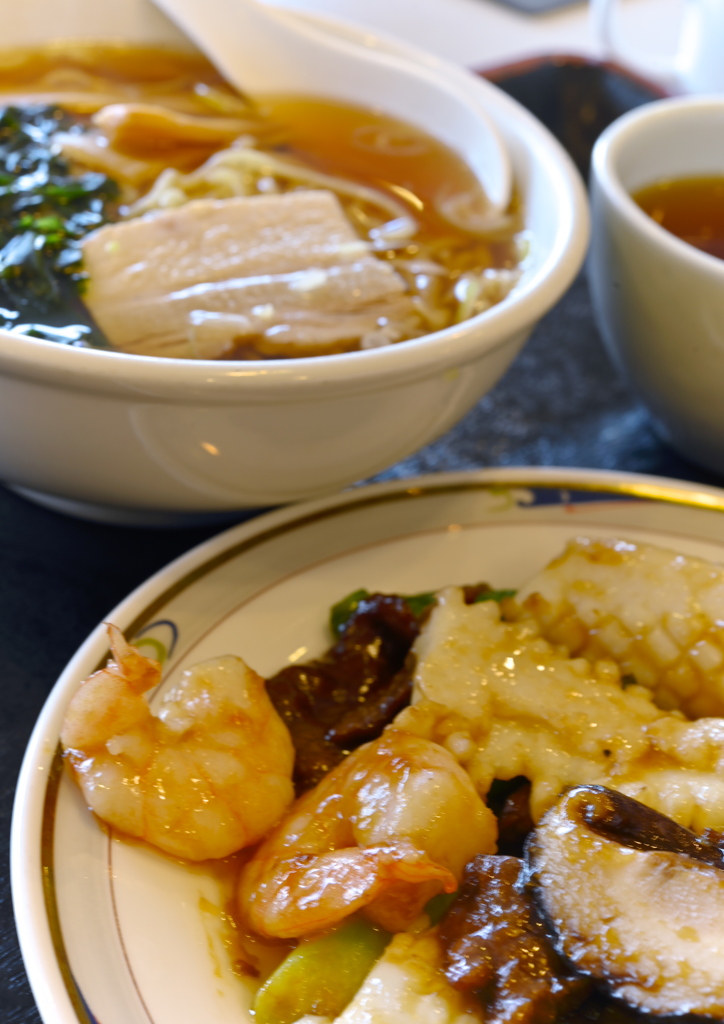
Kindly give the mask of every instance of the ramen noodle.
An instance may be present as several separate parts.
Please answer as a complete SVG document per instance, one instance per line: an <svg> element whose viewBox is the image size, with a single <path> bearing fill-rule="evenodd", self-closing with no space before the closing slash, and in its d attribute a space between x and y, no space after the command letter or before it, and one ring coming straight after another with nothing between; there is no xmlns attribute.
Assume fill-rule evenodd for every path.
<svg viewBox="0 0 724 1024"><path fill-rule="evenodd" d="M528 246L519 199L515 195L508 212L492 215L478 181L461 158L424 132L380 113L318 99L268 96L255 102L232 91L205 60L193 56L112 46L80 46L5 55L0 71L0 324L11 332L78 346L94 345L147 356L255 360L336 354L408 341L466 320L503 300L518 281Z"/></svg>

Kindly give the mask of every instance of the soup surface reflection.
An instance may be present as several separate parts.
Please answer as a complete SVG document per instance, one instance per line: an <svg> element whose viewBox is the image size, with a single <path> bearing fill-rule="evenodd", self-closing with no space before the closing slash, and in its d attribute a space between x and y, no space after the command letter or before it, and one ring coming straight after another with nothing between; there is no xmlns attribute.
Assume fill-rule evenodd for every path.
<svg viewBox="0 0 724 1024"><path fill-rule="evenodd" d="M473 174L462 159L427 134L378 112L310 98L277 96L251 101L231 90L207 61L195 56L106 45L0 53L0 327L76 346L98 345L143 355L195 358L272 359L340 353L406 341L465 320L502 300L518 280L527 247L518 197L504 216L493 216Z"/></svg>

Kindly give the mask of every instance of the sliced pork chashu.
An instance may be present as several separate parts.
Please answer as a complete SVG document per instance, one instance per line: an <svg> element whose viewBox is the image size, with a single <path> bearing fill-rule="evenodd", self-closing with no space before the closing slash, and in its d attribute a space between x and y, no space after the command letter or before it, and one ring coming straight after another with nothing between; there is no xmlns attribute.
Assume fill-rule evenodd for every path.
<svg viewBox="0 0 724 1024"><path fill-rule="evenodd" d="M415 315L402 280L389 265L369 254L346 218L336 197L327 191L300 191L278 195L196 200L181 207L104 227L87 238L83 249L89 283L84 300L111 343L127 351L156 355L216 357L231 347L237 337L267 334L274 344L275 328L284 344L309 344L309 324L321 319L325 325L325 339L348 339L351 332L391 320L402 321ZM329 316L339 318L336 329Z"/></svg>

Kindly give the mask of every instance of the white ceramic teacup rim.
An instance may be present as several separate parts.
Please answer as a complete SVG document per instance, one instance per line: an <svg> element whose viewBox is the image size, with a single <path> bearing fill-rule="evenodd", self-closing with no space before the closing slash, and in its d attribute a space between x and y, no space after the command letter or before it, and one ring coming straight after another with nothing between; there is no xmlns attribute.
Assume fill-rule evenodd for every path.
<svg viewBox="0 0 724 1024"><path fill-rule="evenodd" d="M724 261L701 250L677 237L659 224L643 211L622 183L618 175L617 164L623 148L635 135L643 123L682 117L693 109L699 111L715 110L724 113L724 95L705 95L672 97L650 102L620 117L604 131L595 143L591 161L591 176L604 191L608 199L628 221L633 229L648 238L651 243L662 248L674 257L688 263L697 270L718 278L724 278ZM652 176L650 184L657 180Z"/></svg>
<svg viewBox="0 0 724 1024"><path fill-rule="evenodd" d="M497 306L461 324L397 345L357 353L275 361L208 361L141 356L98 349L73 349L40 339L19 337L0 329L0 367L12 375L51 378L62 376L82 387L102 387L103 382L133 388L152 388L154 392L179 397L179 388L207 388L218 394L243 391L251 384L255 393L288 392L288 388L332 384L356 389L365 382L414 376L461 365L509 340L510 335L536 321L551 305L551 293L557 299L570 283L588 245L589 215L584 187L568 154L533 115L487 80L451 65L449 72L460 80L464 75L470 88L487 91L494 121L504 118L507 111L524 126L536 159L551 162L550 173L555 189L549 200L560 208L561 220L552 249L535 273ZM380 35L373 40L376 46L398 50L409 57L427 62L431 58L420 50ZM371 39L369 31L332 18L307 13L303 16L327 24L331 29ZM485 338L478 336L484 324ZM434 58L437 66L446 63Z"/></svg>

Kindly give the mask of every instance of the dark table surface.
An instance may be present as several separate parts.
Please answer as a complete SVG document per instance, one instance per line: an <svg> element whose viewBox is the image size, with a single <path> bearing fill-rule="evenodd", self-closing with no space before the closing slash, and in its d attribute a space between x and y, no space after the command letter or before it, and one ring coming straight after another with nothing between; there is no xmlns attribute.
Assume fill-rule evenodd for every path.
<svg viewBox="0 0 724 1024"><path fill-rule="evenodd" d="M219 528L164 530L114 527L74 520L43 509L0 487L0 677L3 695L0 734L0 1024L40 1024L17 944L11 904L8 847L14 789L26 742L46 697L70 656L108 611L138 584L175 557L214 534ZM593 319L584 273L557 306L540 322L530 341L501 382L446 436L380 475L377 479L393 479L443 470L522 465L588 467L655 474L721 485L724 480L680 458L654 436L647 414L614 371L603 349ZM510 92L528 105L561 137L585 173L591 143L603 126L620 112L652 97L642 86L608 70L566 60L510 70L497 77Z"/></svg>

